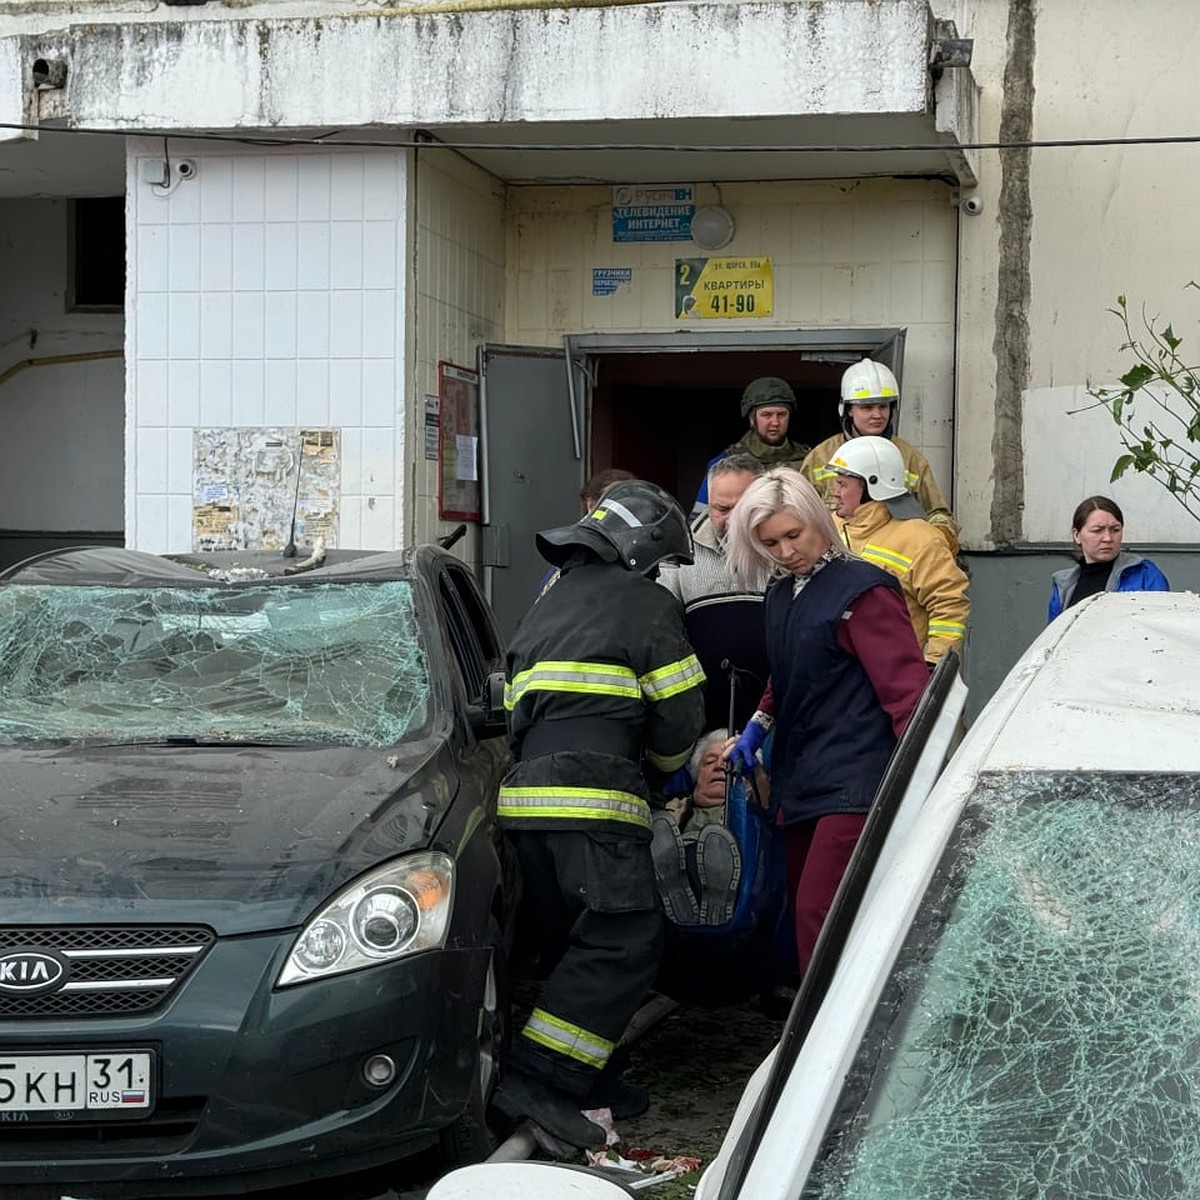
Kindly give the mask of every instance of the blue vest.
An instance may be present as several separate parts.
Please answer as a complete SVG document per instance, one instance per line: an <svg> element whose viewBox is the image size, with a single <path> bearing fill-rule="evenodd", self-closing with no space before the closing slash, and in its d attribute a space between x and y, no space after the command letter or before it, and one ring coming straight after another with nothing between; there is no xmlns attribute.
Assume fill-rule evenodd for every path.
<svg viewBox="0 0 1200 1200"><path fill-rule="evenodd" d="M779 800L786 825L831 814L867 812L896 743L889 714L884 710L860 661L840 648L838 634L843 615L855 599L872 587L882 586L901 591L894 577L867 562L838 558L823 567L795 598L791 576L772 584L765 598L766 633L775 703L776 732L772 766L772 798Z"/></svg>

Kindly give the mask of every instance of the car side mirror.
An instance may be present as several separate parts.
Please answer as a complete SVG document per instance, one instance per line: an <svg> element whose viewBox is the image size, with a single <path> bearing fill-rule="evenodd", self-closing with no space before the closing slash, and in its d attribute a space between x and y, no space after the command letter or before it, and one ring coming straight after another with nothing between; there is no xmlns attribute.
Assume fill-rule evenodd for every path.
<svg viewBox="0 0 1200 1200"><path fill-rule="evenodd" d="M469 706L467 712L470 725L476 737L480 739L503 735L506 731L506 715L504 705L505 678L503 672L492 672L486 677L480 702Z"/></svg>

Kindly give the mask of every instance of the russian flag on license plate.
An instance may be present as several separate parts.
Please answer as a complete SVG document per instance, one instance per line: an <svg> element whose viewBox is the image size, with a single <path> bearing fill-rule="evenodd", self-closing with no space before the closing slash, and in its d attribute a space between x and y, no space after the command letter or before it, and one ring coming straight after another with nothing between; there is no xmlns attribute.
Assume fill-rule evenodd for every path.
<svg viewBox="0 0 1200 1200"><path fill-rule="evenodd" d="M145 1101L145 1094L144 1090L135 1090L133 1091L123 1090L121 1094L121 1104L143 1104Z"/></svg>

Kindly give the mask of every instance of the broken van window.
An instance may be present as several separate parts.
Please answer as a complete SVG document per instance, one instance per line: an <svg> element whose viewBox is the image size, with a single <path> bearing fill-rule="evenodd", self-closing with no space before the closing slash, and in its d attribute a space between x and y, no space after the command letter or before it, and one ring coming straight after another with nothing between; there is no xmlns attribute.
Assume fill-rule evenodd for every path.
<svg viewBox="0 0 1200 1200"><path fill-rule="evenodd" d="M997 773L983 776L944 854L855 1059L821 1151L802 1195L810 1200L882 1200L902 1196L944 1196L972 1200L1012 1197L1064 1200L1092 1197L1156 1200L1194 1196L1200 1162L1200 776L1075 773Z"/></svg>
<svg viewBox="0 0 1200 1200"><path fill-rule="evenodd" d="M161 587L131 588L14 585L0 590L0 736L16 741L67 740L129 742L165 740L278 741L364 746L389 746L425 723L430 684L409 582L380 583L292 584L230 588Z"/></svg>

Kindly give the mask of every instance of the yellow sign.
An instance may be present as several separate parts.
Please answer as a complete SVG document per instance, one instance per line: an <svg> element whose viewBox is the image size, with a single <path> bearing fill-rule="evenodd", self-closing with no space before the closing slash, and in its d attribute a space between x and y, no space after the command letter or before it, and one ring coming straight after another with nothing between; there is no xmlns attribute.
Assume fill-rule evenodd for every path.
<svg viewBox="0 0 1200 1200"><path fill-rule="evenodd" d="M773 311L773 276L770 258L713 257L676 259L675 314L677 318L722 318L742 319L771 316Z"/></svg>

